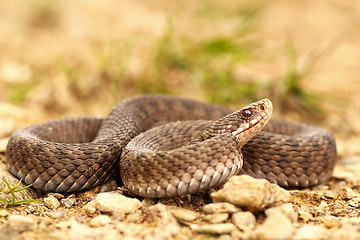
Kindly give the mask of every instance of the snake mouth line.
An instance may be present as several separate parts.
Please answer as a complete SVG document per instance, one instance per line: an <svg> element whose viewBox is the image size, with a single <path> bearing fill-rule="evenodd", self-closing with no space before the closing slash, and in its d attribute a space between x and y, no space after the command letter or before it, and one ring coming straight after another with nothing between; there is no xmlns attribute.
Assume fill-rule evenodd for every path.
<svg viewBox="0 0 360 240"><path fill-rule="evenodd" d="M272 113L272 109L271 108L267 110L269 111L263 112L257 118L252 120L249 122L243 124L243 125L232 132L232 135L236 137L240 135L251 128L255 127L260 124L261 125L260 128L262 128L267 122L269 120Z"/></svg>

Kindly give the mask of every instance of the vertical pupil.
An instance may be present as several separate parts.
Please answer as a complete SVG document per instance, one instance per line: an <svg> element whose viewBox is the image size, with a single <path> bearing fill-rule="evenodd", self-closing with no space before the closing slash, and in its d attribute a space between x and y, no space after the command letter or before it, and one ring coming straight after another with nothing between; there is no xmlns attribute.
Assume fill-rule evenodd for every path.
<svg viewBox="0 0 360 240"><path fill-rule="evenodd" d="M243 112L243 116L246 117L250 117L252 114L253 113L249 110L244 110Z"/></svg>

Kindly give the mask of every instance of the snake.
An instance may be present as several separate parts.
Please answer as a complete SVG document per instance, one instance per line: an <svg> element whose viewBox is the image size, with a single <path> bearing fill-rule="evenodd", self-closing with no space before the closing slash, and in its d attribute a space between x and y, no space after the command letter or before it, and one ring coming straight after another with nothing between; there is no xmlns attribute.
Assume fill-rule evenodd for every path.
<svg viewBox="0 0 360 240"><path fill-rule="evenodd" d="M133 193L142 197L165 198L195 193L221 186L233 175L246 174L256 178L264 178L283 187L294 187L305 188L320 184L330 179L337 158L335 137L331 132L321 127L282 119L272 119L272 102L266 98L235 111L228 108L191 99L174 96L149 94L130 97L118 103L106 117L87 116L81 117L70 117L52 120L18 129L10 136L6 149L6 163L8 171L41 192L73 192L86 190L104 183L115 176L119 176L125 187Z"/></svg>

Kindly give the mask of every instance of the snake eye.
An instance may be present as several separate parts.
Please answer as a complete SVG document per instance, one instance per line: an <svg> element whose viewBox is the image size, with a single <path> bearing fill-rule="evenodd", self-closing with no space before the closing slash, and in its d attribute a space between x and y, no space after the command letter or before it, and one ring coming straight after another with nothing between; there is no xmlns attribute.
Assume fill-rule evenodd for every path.
<svg viewBox="0 0 360 240"><path fill-rule="evenodd" d="M242 112L242 115L247 118L252 116L252 114L251 110L247 110L249 109L245 110Z"/></svg>

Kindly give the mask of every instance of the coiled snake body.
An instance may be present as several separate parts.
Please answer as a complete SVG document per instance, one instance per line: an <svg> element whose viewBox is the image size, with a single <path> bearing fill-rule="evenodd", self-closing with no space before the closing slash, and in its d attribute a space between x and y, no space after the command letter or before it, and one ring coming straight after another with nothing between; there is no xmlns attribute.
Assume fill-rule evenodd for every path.
<svg viewBox="0 0 360 240"><path fill-rule="evenodd" d="M19 129L10 137L6 151L7 167L10 172L36 188L48 192L70 192L88 189L105 182L118 171L125 186L134 193L146 197L171 197L200 191L223 184L233 174L244 173L259 178L265 178L284 187L308 187L324 182L330 178L336 161L336 148L334 136L325 129L309 125L281 120L272 120L264 127L271 115L272 108L270 100L262 100L233 113L229 109L192 100L175 97L154 95L144 95L126 99L118 104L106 118L89 117L60 119ZM244 156L243 162L241 152Z"/></svg>

